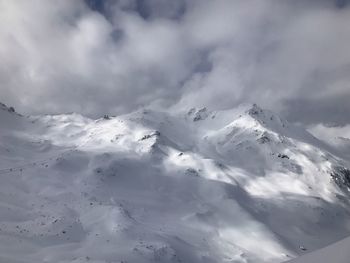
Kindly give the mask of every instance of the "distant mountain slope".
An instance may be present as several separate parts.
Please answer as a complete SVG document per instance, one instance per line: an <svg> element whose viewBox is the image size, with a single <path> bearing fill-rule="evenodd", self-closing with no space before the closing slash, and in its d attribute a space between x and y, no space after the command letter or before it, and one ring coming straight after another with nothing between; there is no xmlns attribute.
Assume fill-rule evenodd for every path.
<svg viewBox="0 0 350 263"><path fill-rule="evenodd" d="M345 157L348 161L350 158L350 125L329 127L321 124L318 124L318 125L310 127L309 130L319 138L320 138L328 143L334 147L338 149L337 150L341 152L341 156Z"/></svg>
<svg viewBox="0 0 350 263"><path fill-rule="evenodd" d="M0 110L0 262L219 262L282 262L327 245L350 235L350 213L349 196L350 178L349 163L337 150L317 139L302 128L289 123L270 111L264 110L255 105L244 105L227 111L211 111L207 109L192 109L187 112L159 112L151 110L141 110L130 114L93 120L77 114L35 116L23 117L3 105Z"/></svg>

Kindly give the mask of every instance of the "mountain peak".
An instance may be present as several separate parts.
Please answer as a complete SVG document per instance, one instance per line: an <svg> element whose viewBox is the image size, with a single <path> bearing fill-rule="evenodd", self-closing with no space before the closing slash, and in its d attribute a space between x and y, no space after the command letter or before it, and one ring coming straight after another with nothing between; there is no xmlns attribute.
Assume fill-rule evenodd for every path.
<svg viewBox="0 0 350 263"><path fill-rule="evenodd" d="M248 114L252 116L256 116L263 113L263 109L258 106L258 105L254 103L247 112L248 112Z"/></svg>
<svg viewBox="0 0 350 263"><path fill-rule="evenodd" d="M193 121L196 122L196 121L205 120L210 114L210 113L206 107L204 107L199 109L193 108L192 108L188 111L187 115L193 117Z"/></svg>
<svg viewBox="0 0 350 263"><path fill-rule="evenodd" d="M263 126L276 131L281 132L287 127L289 126L288 122L280 117L280 116L269 110L263 109L259 106L257 104L253 104L246 112L248 115L257 121Z"/></svg>

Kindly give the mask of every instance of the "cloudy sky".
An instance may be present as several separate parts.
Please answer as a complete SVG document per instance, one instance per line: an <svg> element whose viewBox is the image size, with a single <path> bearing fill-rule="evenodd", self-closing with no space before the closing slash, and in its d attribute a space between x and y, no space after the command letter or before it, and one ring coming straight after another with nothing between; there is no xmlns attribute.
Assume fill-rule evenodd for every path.
<svg viewBox="0 0 350 263"><path fill-rule="evenodd" d="M195 106L206 106L211 109L226 109L243 102L255 102L264 107L275 110L293 121L311 124L319 122L341 124L350 123L350 1L340 0L146 0L0 0L0 101L13 106L19 111L30 114L39 113L78 112L95 117L108 113L119 114L145 107L185 109Z"/></svg>

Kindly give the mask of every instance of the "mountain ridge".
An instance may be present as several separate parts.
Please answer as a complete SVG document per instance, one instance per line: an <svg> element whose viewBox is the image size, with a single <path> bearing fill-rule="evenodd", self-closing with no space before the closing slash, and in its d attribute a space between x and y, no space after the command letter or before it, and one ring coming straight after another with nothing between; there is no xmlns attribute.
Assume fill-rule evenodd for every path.
<svg viewBox="0 0 350 263"><path fill-rule="evenodd" d="M348 175L348 161L305 130L256 105L245 104L227 111L211 111L205 108L181 112L164 112L146 109L119 116L108 116L95 120L76 114L19 117L11 114L5 109L0 116L2 123L12 123L0 126L0 173L2 177L0 211L0 259L12 262L34 262L43 258L49 262L280 262L330 244L350 234L350 213ZM11 250L4 244L11 244Z"/></svg>

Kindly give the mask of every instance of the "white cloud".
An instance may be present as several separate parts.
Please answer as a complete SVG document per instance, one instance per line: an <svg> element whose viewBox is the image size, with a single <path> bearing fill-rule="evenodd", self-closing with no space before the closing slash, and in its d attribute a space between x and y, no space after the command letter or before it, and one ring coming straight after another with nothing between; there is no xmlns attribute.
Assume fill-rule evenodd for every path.
<svg viewBox="0 0 350 263"><path fill-rule="evenodd" d="M84 1L24 0L9 1L0 0L0 101L16 106L19 110L28 113L76 111L95 116L110 112L119 113L132 110L148 104L179 107L206 106L213 108L228 108L244 101L253 101L277 110L285 109L290 118L297 121L302 105L309 104L317 108L320 115L329 115L327 120L333 118L330 108L350 97L350 53L348 49L350 41L350 12L348 8L339 9L332 1L283 1L270 0L232 1L186 0L174 2L169 0L154 0L145 2L133 1L104 1L104 14L89 8ZM304 107L304 114L300 121L311 122L321 119L315 114L307 114L308 109ZM349 117L350 109L344 106L344 110ZM321 106L326 99L327 107ZM342 122L350 120L343 117ZM293 109L298 104L298 110Z"/></svg>

